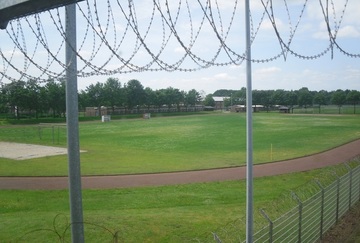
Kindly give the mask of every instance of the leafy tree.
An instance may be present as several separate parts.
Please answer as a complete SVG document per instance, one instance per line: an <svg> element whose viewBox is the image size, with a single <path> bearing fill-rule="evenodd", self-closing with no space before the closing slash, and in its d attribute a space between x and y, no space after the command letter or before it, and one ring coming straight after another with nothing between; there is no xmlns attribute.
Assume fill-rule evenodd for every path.
<svg viewBox="0 0 360 243"><path fill-rule="evenodd" d="M286 91L282 89L278 89L278 90L273 91L271 96L272 104L281 105L285 105Z"/></svg>
<svg viewBox="0 0 360 243"><path fill-rule="evenodd" d="M121 84L118 79L114 78L108 78L104 85L103 86L103 105L112 107L113 114L116 106L121 106L124 102L125 104L125 97L123 91L121 87Z"/></svg>
<svg viewBox="0 0 360 243"><path fill-rule="evenodd" d="M266 90L262 90L260 91L256 91L256 96L259 96L259 102L257 103L264 105L264 107L266 107L268 113L270 107L273 105L271 97L273 91L269 90L265 91ZM253 93L254 95L254 90Z"/></svg>
<svg viewBox="0 0 360 243"><path fill-rule="evenodd" d="M194 89L192 89L188 91L184 98L185 103L188 107L188 105L193 106L194 106L201 101L201 97L199 92Z"/></svg>
<svg viewBox="0 0 360 243"><path fill-rule="evenodd" d="M341 108L344 103L345 105L346 99L346 93L342 90L339 89L332 94L332 99L331 99L333 104L337 105L339 109L339 113L340 115Z"/></svg>
<svg viewBox="0 0 360 243"><path fill-rule="evenodd" d="M156 94L151 88L147 87L146 87L144 91L145 93L145 99L144 103L145 105L148 109L153 105L155 105L156 101Z"/></svg>
<svg viewBox="0 0 360 243"><path fill-rule="evenodd" d="M129 109L131 109L135 107L138 107L144 104L145 102L145 93L143 85L137 80L133 79L133 80L128 81L126 87L125 86L126 94L126 103Z"/></svg>
<svg viewBox="0 0 360 243"><path fill-rule="evenodd" d="M28 80L25 85L26 95L27 102L25 107L27 108L30 113L33 111L35 111L35 115L37 119L38 117L38 115L41 110L41 103L42 103L40 99L41 98L40 94L41 92L41 88L37 82L36 80Z"/></svg>
<svg viewBox="0 0 360 243"><path fill-rule="evenodd" d="M263 105L262 100L262 92L258 90L253 90L252 93L252 98L253 104L259 105Z"/></svg>
<svg viewBox="0 0 360 243"><path fill-rule="evenodd" d="M306 109L307 107L312 105L313 97L311 93L308 89L309 88L304 87L299 90L298 91L298 105L304 107Z"/></svg>
<svg viewBox="0 0 360 243"><path fill-rule="evenodd" d="M48 106L48 107L52 112L53 117L65 115L66 109L66 99L65 82L64 80L59 82L57 82L53 80L49 80L46 84L45 86L46 98Z"/></svg>
<svg viewBox="0 0 360 243"><path fill-rule="evenodd" d="M204 104L204 106L209 106L214 107L215 105L215 99L214 101L213 96L212 94L208 94L208 96L207 94L203 102Z"/></svg>
<svg viewBox="0 0 360 243"><path fill-rule="evenodd" d="M321 107L322 105L326 105L327 103L327 94L328 92L324 90L322 90L318 92L314 95L314 103L319 105L319 113L321 113Z"/></svg>
<svg viewBox="0 0 360 243"><path fill-rule="evenodd" d="M7 113L8 111L7 99L6 90L5 91L4 85L1 86L0 95L0 113Z"/></svg>
<svg viewBox="0 0 360 243"><path fill-rule="evenodd" d="M169 108L174 104L178 105L177 106L177 109L180 110L180 103L184 101L183 93L178 89L174 89L173 87L167 87L169 88L165 89L165 96L166 104L167 104Z"/></svg>
<svg viewBox="0 0 360 243"><path fill-rule="evenodd" d="M156 90L155 93L155 97L154 104L159 108L161 108L165 103L166 105L166 94L165 89L159 89L161 90Z"/></svg>
<svg viewBox="0 0 360 243"><path fill-rule="evenodd" d="M101 107L104 103L105 98L104 93L103 83L97 82L95 85L93 84L90 85L86 88L87 96L86 98L91 106L97 107L99 112L98 115L101 116L101 111L100 113Z"/></svg>
<svg viewBox="0 0 360 243"><path fill-rule="evenodd" d="M360 92L355 90L350 91L347 95L346 98L346 99L348 103L353 105L354 115L356 112L356 105L359 103L360 99Z"/></svg>
<svg viewBox="0 0 360 243"><path fill-rule="evenodd" d="M292 110L292 112L294 107L297 103L298 97L296 92L294 91L288 91L287 93L286 91L285 97L285 101L284 105L291 107Z"/></svg>
<svg viewBox="0 0 360 243"><path fill-rule="evenodd" d="M15 117L20 120L20 112L21 110L25 110L27 105L27 92L25 88L26 83L23 81L12 81L11 83L7 84L4 88L6 96L7 96L7 100L11 108L15 113Z"/></svg>
<svg viewBox="0 0 360 243"><path fill-rule="evenodd" d="M215 96L222 97L230 97L231 95L232 94L236 92L235 90L219 89L221 90L218 90L213 93L213 98L214 96L217 97Z"/></svg>

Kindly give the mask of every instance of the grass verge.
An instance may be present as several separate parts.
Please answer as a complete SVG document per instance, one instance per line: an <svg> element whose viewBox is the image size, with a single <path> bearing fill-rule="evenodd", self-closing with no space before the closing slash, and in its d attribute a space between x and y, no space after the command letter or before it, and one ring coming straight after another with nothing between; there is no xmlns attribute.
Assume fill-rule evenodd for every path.
<svg viewBox="0 0 360 243"><path fill-rule="evenodd" d="M245 216L246 190L245 181L228 181L224 182L202 183L183 185L128 189L94 190L83 190L83 200L86 242L111 242L113 235L117 232L120 239L126 242L177 242L196 241L207 242L212 239L211 232L218 232L228 228L230 224L237 222L236 233L244 240L245 224L242 220ZM0 239L4 242L13 242L21 238L29 242L46 242L57 237L56 232L66 240L70 240L67 217L69 213L68 200L68 191L64 190L56 191L38 191L2 190L0 201ZM263 221L257 209L266 208L267 212L275 216L284 212L288 206L293 206L290 191L307 191L308 186L303 184L315 178L327 178L332 170L340 171L340 166L311 171L271 177L257 178L254 182L254 198L255 218L257 222Z"/></svg>

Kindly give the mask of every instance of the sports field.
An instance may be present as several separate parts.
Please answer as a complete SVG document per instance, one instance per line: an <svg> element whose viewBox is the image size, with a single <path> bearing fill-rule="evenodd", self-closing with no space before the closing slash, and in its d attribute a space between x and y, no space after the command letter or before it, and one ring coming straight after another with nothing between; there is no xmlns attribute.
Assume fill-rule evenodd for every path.
<svg viewBox="0 0 360 243"><path fill-rule="evenodd" d="M114 120L108 123L90 122L80 124L80 147L85 152L81 154L82 175L124 174L195 170L202 169L237 166L245 164L246 152L246 137L245 114L220 113L213 115L183 116L179 117L167 117L150 119ZM359 116L317 115L298 115L266 113L255 113L254 118L254 163L263 163L288 159L320 152L356 139L360 138L360 129ZM62 126L56 127L40 127L35 124L30 126L20 126L0 127L0 141L26 143L62 147L66 147L66 128ZM0 175L23 176L67 175L67 162L66 155L59 155L32 159L14 163L12 159L0 158Z"/></svg>
<svg viewBox="0 0 360 243"><path fill-rule="evenodd" d="M126 242L208 242L213 239L211 233L230 229L233 224L238 234L244 239L245 231L245 181L228 181L220 182L144 188L96 190L84 190L83 195L86 242L111 242L114 234L118 231L119 240ZM159 118L147 120L121 120L108 123L94 122L80 124L80 139L81 149L87 151L81 154L83 171L89 174L122 173L132 173L152 171L183 170L229 166L244 164L245 152L245 116L241 114L219 114L188 117ZM359 116L307 116L263 113L254 115L254 155L257 163L300 156L331 148L360 137ZM59 234L66 242L69 238L68 219L69 207L67 190L46 191L0 190L0 239L6 242L20 241L33 242L46 242L58 240ZM255 218L257 222L263 220L257 210L264 207L275 218L285 209L294 205L289 192L307 190L307 183L314 178L327 181L333 174L328 171L336 169L340 175L344 168L334 167L300 173L255 179L254 186ZM0 159L0 173L11 175L47 175L66 174L66 155L58 155L24 160ZM64 129L59 129L59 137L54 140L52 136L53 129L43 128L40 140L38 126L3 127L0 133L1 140L64 147L66 139ZM206 161L217 155L216 163L211 164Z"/></svg>

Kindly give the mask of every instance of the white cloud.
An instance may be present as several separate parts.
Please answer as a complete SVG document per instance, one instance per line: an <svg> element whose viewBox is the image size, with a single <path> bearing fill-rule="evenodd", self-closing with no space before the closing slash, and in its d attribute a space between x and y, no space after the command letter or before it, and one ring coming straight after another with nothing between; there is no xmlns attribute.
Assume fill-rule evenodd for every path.
<svg viewBox="0 0 360 243"><path fill-rule="evenodd" d="M355 26L350 26L348 25L346 26L345 26L341 28L340 29L337 36L340 37L349 37L353 38L360 37L360 30L354 27Z"/></svg>
<svg viewBox="0 0 360 243"><path fill-rule="evenodd" d="M255 71L255 74L260 75L270 75L276 73L281 72L281 68L277 67L270 67L266 68L262 68Z"/></svg>
<svg viewBox="0 0 360 243"><path fill-rule="evenodd" d="M219 73L215 75L214 74L214 79L230 80L234 79L234 77L229 75L228 73Z"/></svg>

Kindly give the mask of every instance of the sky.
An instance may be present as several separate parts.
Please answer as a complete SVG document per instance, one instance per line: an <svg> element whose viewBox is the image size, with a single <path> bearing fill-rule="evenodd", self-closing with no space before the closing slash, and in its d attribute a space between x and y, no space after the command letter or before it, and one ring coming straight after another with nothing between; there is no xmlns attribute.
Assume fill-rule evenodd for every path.
<svg viewBox="0 0 360 243"><path fill-rule="evenodd" d="M78 5L77 20L79 55L96 67L103 66L104 70L112 70L123 66L116 55L135 65L141 66L152 62L153 58L148 52L160 53L159 59L169 64L173 64L180 60L186 52L182 45L187 47L191 46L191 52L196 56L195 61L188 56L182 61L181 69L197 69L197 57L215 63L227 63L227 65L211 66L207 68L189 72L173 71L150 71L126 73L114 73L106 75L88 75L78 78L78 89L83 90L92 83L105 82L108 77L118 78L122 85L132 79L137 79L145 86L154 90L171 87L186 91L194 89L208 95L219 89L231 89L236 90L246 87L246 67L245 62L230 63L236 56L230 52L244 53L245 45L244 0L239 0L235 7L233 0L211 1L212 13L207 9L207 17L211 16L216 29L231 51L227 53L221 46L212 26L205 17L201 8L207 5L205 0L191 1L170 1L168 5L164 4L159 7L164 15L164 19L151 1L137 0L131 9L126 2L122 10L113 0L107 1L113 11L108 11L106 4L97 7L96 13L93 6L96 1L89 0L89 7L84 1ZM323 4L324 12L328 11L329 26L338 43L343 49L352 54L360 55L360 20L358 16L360 1L356 0L309 1L301 0L273 0L273 16L268 7L270 17L265 13L263 19L264 7L260 1L251 0L252 32L258 31L252 45L252 59L261 60L270 59L283 51L270 19L274 20L279 34L286 44L290 41L290 50L307 57L319 55L317 59L299 58L288 52L275 60L263 62L255 62L251 64L253 89L264 90L273 89L296 90L306 86L311 90L325 90L350 89L360 90L360 57L354 58L344 55L336 47L330 48L329 34L320 2ZM63 38L57 29L62 28L59 23L63 23L63 7L59 11L60 21L56 20L57 12L52 10L52 16L48 13L40 14L41 28L35 24L37 19L33 16L20 20L21 26L14 20L7 29L10 34L0 30L0 72L17 79L20 75L3 59L11 60L12 65L32 76L46 78L45 74L41 75L36 65L46 67L54 73L61 73L63 69L47 52L35 36L39 36L42 41L60 61L64 60ZM86 16L94 23L94 30L86 28L86 19L80 10L92 14ZM78 67L84 74L94 71L78 59ZM171 34L170 28L165 21L176 21L174 27L178 36ZM24 56L19 49L26 49L29 59L24 61ZM136 31L145 41L143 46L137 39ZM0 74L1 82L11 82ZM127 19L123 16L130 16L131 25L127 25ZM160 66L155 63L150 67L157 70ZM11 36L18 41L18 46L14 45ZM96 33L103 33L103 40ZM343 12L347 1L346 11ZM330 3L326 9L326 2ZM139 28L134 31L133 26Z"/></svg>

